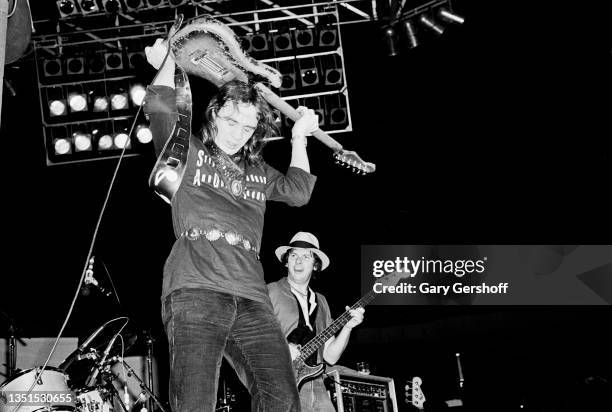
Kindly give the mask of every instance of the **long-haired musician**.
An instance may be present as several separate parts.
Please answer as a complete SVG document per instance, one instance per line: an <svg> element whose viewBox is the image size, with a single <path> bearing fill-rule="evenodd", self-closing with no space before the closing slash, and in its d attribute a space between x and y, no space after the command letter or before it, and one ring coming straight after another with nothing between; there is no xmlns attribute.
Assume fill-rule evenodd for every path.
<svg viewBox="0 0 612 412"><path fill-rule="evenodd" d="M252 398L252 409L259 411L299 411L299 399L291 366L289 349L271 308L259 255L267 200L281 201L292 206L301 206L309 201L316 179L310 172L305 137L318 127L318 119L311 109L300 108L301 117L292 128L291 161L286 173L282 174L265 163L261 156L263 139L272 135L274 126L271 109L252 85L233 81L223 86L206 109L203 136L191 136L184 177L171 201L173 222L176 240L164 267L162 299L162 315L169 343L170 357L170 402L174 412L213 411L215 407L220 367L223 355L244 380ZM175 62L170 53L160 70L167 51L166 44L159 38L152 46L145 49L148 62L160 71L153 85L148 88L144 109L150 120L156 151L160 152L178 120L175 98Z"/></svg>

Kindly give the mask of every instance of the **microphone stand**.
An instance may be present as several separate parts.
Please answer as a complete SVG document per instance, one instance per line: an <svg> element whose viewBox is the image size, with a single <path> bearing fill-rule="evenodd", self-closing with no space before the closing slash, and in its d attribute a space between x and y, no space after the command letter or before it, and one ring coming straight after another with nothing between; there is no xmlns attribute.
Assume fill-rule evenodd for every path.
<svg viewBox="0 0 612 412"><path fill-rule="evenodd" d="M153 355L153 343L154 341L150 332L148 329L145 333L146 344L147 348L147 357L146 355L148 378L148 386L152 391L153 385L153 367L152 363ZM149 397L147 404L148 412L154 412L154 406L152 397Z"/></svg>
<svg viewBox="0 0 612 412"><path fill-rule="evenodd" d="M159 400L154 394L150 388L146 385L129 364L128 365L122 357L120 361L121 361L128 371L128 376L132 376L136 378L139 383L140 387L144 390L157 405L161 410L163 412L167 412L167 411ZM152 412L152 410L149 411Z"/></svg>

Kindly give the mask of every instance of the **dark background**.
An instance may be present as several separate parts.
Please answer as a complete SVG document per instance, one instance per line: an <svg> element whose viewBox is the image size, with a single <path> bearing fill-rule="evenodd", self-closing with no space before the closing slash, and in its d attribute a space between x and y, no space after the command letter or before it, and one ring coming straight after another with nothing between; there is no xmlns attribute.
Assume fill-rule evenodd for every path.
<svg viewBox="0 0 612 412"><path fill-rule="evenodd" d="M359 259L361 244L579 244L610 243L610 109L612 62L612 28L609 2L456 1L455 10L466 18L465 25L450 26L442 36L392 58L387 56L378 23L361 23L341 27L354 132L336 135L342 144L378 166L375 174L358 177L334 165L328 149L312 138L308 144L312 170L319 178L311 202L298 210L269 202L261 254L267 281L275 281L284 273L273 252L299 229L315 233L333 263L314 284L329 299L334 317L359 298ZM474 410L516 410L521 402L533 410L596 410L597 394L610 389L609 308L595 307L394 307L369 306L364 323L355 331L340 364L354 368L356 361L368 361L376 375L393 377L401 389L405 380L419 374L432 411L456 390L455 352L462 351L467 396ZM56 336L69 308L94 233L94 229L116 163L112 160L51 167L45 166L35 72L31 57L7 67L5 75L16 89L16 97L4 90L2 109L2 129L4 181L4 262L0 287L0 307L14 318L24 337ZM130 315L133 332L152 329L164 383L166 346L159 315L162 266L173 241L169 207L153 194L145 183L155 160L152 155L123 160L95 243L96 277L109 286L104 266L115 284L122 306L96 292L79 297L64 336L84 337L118 313ZM265 159L282 170L289 162L288 142L270 144ZM0 334L7 334L4 321ZM143 351L138 343L132 351Z"/></svg>

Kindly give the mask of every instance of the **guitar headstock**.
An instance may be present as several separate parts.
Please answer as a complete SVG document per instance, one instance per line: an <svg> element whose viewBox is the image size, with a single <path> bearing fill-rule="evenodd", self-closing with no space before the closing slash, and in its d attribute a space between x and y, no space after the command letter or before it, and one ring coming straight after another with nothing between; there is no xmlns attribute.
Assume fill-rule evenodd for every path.
<svg viewBox="0 0 612 412"><path fill-rule="evenodd" d="M420 377L413 377L412 381L407 382L405 389L405 402L410 404L421 410L424 409L423 405L426 400L425 396L421 388L422 381Z"/></svg>
<svg viewBox="0 0 612 412"><path fill-rule="evenodd" d="M343 149L334 153L334 157L337 164L341 164L348 168L352 168L355 173L359 174L368 174L374 172L376 168L375 164L363 161L357 153L353 151L348 151Z"/></svg>

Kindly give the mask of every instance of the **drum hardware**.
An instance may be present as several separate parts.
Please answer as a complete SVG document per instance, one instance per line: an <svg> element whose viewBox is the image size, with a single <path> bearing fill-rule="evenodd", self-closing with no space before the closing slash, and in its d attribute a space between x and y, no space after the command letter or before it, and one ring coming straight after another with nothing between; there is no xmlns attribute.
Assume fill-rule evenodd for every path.
<svg viewBox="0 0 612 412"><path fill-rule="evenodd" d="M0 310L0 315L6 319L8 324L8 345L7 376L7 380L17 373L16 367L17 353L17 346L16 344L18 340L24 347L26 344L17 334L22 330L16 324L13 318L4 311Z"/></svg>
<svg viewBox="0 0 612 412"><path fill-rule="evenodd" d="M134 370L124 359L120 358L120 361L128 371L128 376L132 376L138 381L139 385L143 390L149 397L149 401L153 400L158 407L162 412L168 412L164 407L160 400L156 397L151 388L139 377ZM153 412L151 407L148 411ZM151 373L148 375L150 376L153 374Z"/></svg>
<svg viewBox="0 0 612 412"><path fill-rule="evenodd" d="M147 366L148 380L148 387L153 389L153 363L152 365L153 357L153 346L154 340L149 330L146 330L144 333L145 341L147 349L146 362ZM148 411L153 412L154 408L153 400L150 396L147 402L147 407Z"/></svg>

